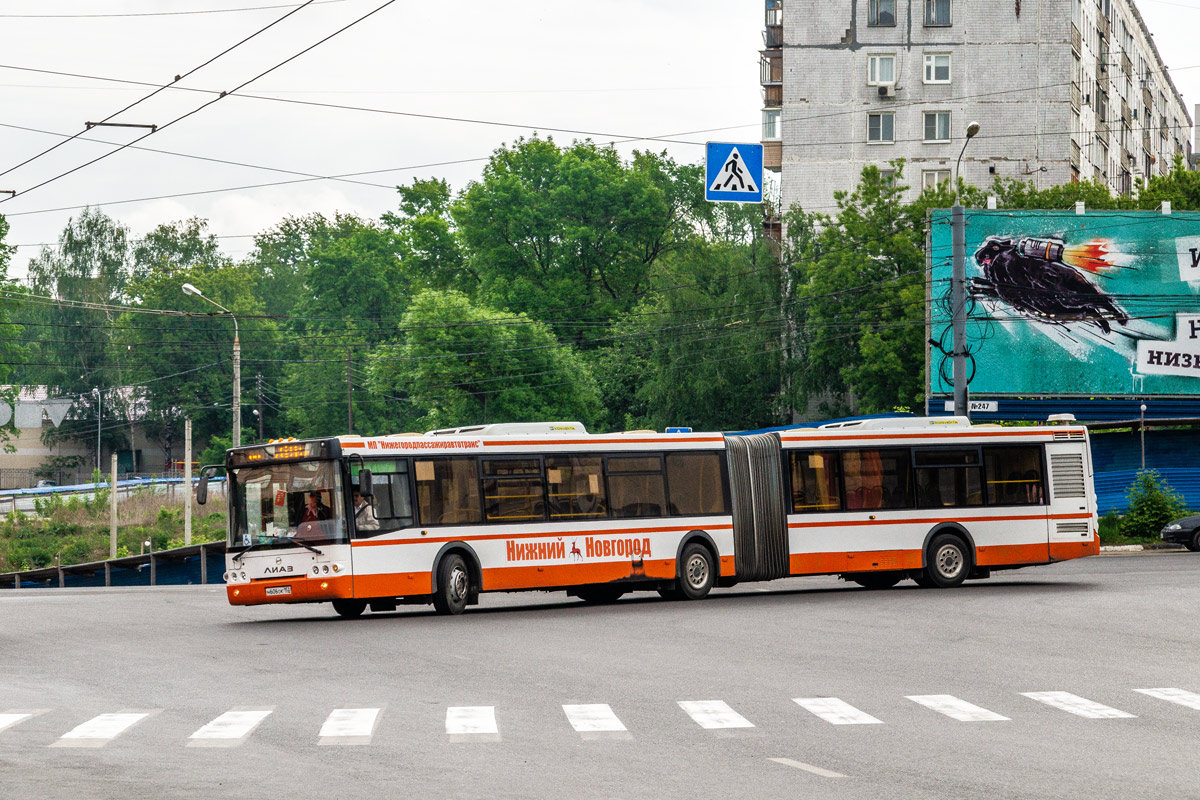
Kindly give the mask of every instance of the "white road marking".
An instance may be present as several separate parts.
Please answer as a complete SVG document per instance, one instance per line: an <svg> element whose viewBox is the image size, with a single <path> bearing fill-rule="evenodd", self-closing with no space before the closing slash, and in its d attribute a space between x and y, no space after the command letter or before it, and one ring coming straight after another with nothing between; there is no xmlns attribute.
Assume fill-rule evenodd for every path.
<svg viewBox="0 0 1200 800"><path fill-rule="evenodd" d="M78 726L50 745L52 747L102 747L150 715L153 712L119 712L102 714Z"/></svg>
<svg viewBox="0 0 1200 800"><path fill-rule="evenodd" d="M1200 710L1200 694L1176 688L1157 688L1155 689L1135 689L1140 693L1190 708Z"/></svg>
<svg viewBox="0 0 1200 800"><path fill-rule="evenodd" d="M7 712L5 713L0 713L0 731L4 730L28 719L32 718L33 713Z"/></svg>
<svg viewBox="0 0 1200 800"><path fill-rule="evenodd" d="M318 745L364 745L370 743L381 708L360 708L358 709L335 709L326 720L320 731Z"/></svg>
<svg viewBox="0 0 1200 800"><path fill-rule="evenodd" d="M751 728L755 726L745 718L733 710L723 701L678 701L678 705L686 712L702 727L706 729Z"/></svg>
<svg viewBox="0 0 1200 800"><path fill-rule="evenodd" d="M785 758L768 758L772 762L806 771L820 776L834 778L842 778L847 776L842 774L811 765L791 759Z"/></svg>
<svg viewBox="0 0 1200 800"><path fill-rule="evenodd" d="M824 698L793 698L795 702L812 713L835 725L860 724L882 724L882 721L851 706L838 698L828 697Z"/></svg>
<svg viewBox="0 0 1200 800"><path fill-rule="evenodd" d="M1059 709L1086 718L1134 718L1134 715L1092 701L1067 692L1055 691L1047 692L1031 692L1021 693L1025 696Z"/></svg>
<svg viewBox="0 0 1200 800"><path fill-rule="evenodd" d="M585 739L610 739L614 738L627 739L633 738L608 704L566 704L562 707L572 727Z"/></svg>
<svg viewBox="0 0 1200 800"><path fill-rule="evenodd" d="M984 721L1010 721L1009 718L970 703L950 695L927 695L923 696L907 696L908 699L954 719L967 722Z"/></svg>
<svg viewBox="0 0 1200 800"><path fill-rule="evenodd" d="M501 741L495 717L495 710L493 706L481 706L479 707L448 707L446 718L446 731L452 741Z"/></svg>
<svg viewBox="0 0 1200 800"><path fill-rule="evenodd" d="M264 719L273 712L274 707L236 707L219 716L199 729L190 736L186 746L193 747L234 747L242 744Z"/></svg>

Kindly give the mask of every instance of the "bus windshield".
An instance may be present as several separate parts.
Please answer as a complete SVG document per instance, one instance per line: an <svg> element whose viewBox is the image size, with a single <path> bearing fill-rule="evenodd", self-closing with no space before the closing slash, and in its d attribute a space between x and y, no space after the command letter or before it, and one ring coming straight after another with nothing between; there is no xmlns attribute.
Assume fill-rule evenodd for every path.
<svg viewBox="0 0 1200 800"><path fill-rule="evenodd" d="M287 538L311 545L344 543L348 540L340 471L335 461L312 461L236 469L233 473L233 521L230 527L230 547L244 547L275 543L288 547Z"/></svg>

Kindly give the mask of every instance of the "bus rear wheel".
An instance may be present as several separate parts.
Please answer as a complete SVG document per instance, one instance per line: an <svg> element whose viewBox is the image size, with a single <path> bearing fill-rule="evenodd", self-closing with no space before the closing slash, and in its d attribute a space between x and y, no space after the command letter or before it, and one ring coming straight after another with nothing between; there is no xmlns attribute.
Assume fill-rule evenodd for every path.
<svg viewBox="0 0 1200 800"><path fill-rule="evenodd" d="M879 590L892 588L905 577L903 572L884 571L886 572L879 572L846 575L846 579L867 589Z"/></svg>
<svg viewBox="0 0 1200 800"><path fill-rule="evenodd" d="M334 609L339 616L348 619L356 618L362 615L365 610L367 605L365 600L345 599L336 599L331 602Z"/></svg>
<svg viewBox="0 0 1200 800"><path fill-rule="evenodd" d="M467 606L471 585L470 574L463 556L456 554L450 554L443 559L438 570L438 584L433 596L433 602L436 612L445 615L461 615Z"/></svg>
<svg viewBox="0 0 1200 800"><path fill-rule="evenodd" d="M697 600L704 598L710 591L715 582L715 572L713 558L709 550L698 542L693 542L684 548L680 562L678 588L684 599Z"/></svg>
<svg viewBox="0 0 1200 800"><path fill-rule="evenodd" d="M934 587L943 588L957 587L965 580L971 569L971 558L963 540L957 536L943 533L934 537L929 546L925 576Z"/></svg>

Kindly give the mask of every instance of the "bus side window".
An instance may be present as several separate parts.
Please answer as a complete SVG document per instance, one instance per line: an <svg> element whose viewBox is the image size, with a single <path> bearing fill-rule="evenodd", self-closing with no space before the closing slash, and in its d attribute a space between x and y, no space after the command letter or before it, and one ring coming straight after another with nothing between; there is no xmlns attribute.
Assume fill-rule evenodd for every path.
<svg viewBox="0 0 1200 800"><path fill-rule="evenodd" d="M474 457L447 457L415 460L413 464L420 524L424 525L477 523L482 520L477 461Z"/></svg>
<svg viewBox="0 0 1200 800"><path fill-rule="evenodd" d="M624 456L608 456L605 466L611 506L613 516L621 518L667 516L665 490L662 471L662 459L659 453Z"/></svg>
<svg viewBox="0 0 1200 800"><path fill-rule="evenodd" d="M715 515L729 513L726 501L727 492L719 453L674 453L665 455L667 478L670 495L670 513L676 516Z"/></svg>
<svg viewBox="0 0 1200 800"><path fill-rule="evenodd" d="M490 522L526 522L544 520L546 515L541 463L539 459L535 458L499 458L482 460L482 481L485 519Z"/></svg>
<svg viewBox="0 0 1200 800"><path fill-rule="evenodd" d="M570 521L574 519L603 518L607 516L607 499L604 487L601 456L545 456L547 488L547 503L550 520L555 521Z"/></svg>
<svg viewBox="0 0 1200 800"><path fill-rule="evenodd" d="M409 468L406 459L397 461L371 461L369 465L373 475L373 499L375 515L379 522L378 530L359 531L359 537L371 536L412 526L415 522L411 500Z"/></svg>
<svg viewBox="0 0 1200 800"><path fill-rule="evenodd" d="M835 451L789 450L792 495L790 512L798 514L841 510L841 456Z"/></svg>
<svg viewBox="0 0 1200 800"><path fill-rule="evenodd" d="M1043 488L1041 448L1037 446L988 446L983 449L987 484L987 501L989 505L1042 505L1044 494Z"/></svg>

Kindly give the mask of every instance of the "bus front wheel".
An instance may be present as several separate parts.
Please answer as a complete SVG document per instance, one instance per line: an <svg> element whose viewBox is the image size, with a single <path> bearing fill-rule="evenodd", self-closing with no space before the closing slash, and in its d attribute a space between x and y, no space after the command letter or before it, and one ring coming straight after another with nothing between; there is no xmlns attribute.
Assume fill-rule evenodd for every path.
<svg viewBox="0 0 1200 800"><path fill-rule="evenodd" d="M433 602L436 612L445 615L461 615L467 606L470 590L470 575L465 561L461 555L451 554L444 558L439 566L437 588L433 595Z"/></svg>
<svg viewBox="0 0 1200 800"><path fill-rule="evenodd" d="M959 586L966 578L971 568L971 560L969 552L962 539L957 536L943 533L934 537L929 546L925 576L933 586L940 588L950 588Z"/></svg>
<svg viewBox="0 0 1200 800"><path fill-rule="evenodd" d="M680 573L678 581L679 590L685 599L696 600L704 598L710 591L715 581L715 572L713 558L708 549L699 543L693 542L684 549L680 563Z"/></svg>
<svg viewBox="0 0 1200 800"><path fill-rule="evenodd" d="M334 609L339 616L348 619L356 618L362 615L366 608L366 600L344 599L336 599L331 602Z"/></svg>

